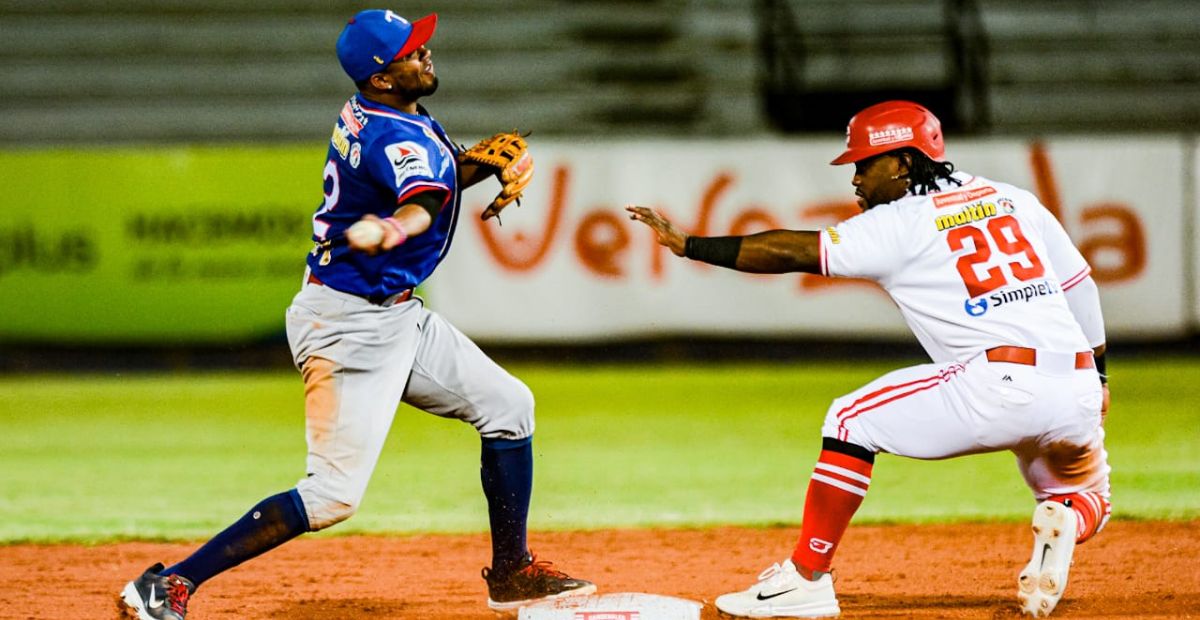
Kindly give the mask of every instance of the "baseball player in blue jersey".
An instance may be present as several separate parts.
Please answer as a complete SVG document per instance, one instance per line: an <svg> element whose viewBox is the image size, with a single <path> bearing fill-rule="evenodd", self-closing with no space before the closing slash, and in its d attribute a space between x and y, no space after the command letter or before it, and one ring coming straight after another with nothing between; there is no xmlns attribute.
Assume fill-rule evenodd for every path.
<svg viewBox="0 0 1200 620"><path fill-rule="evenodd" d="M436 14L410 22L387 10L367 10L354 15L337 41L338 59L359 90L343 107L334 129L324 169L324 200L313 217L315 247L309 256L303 287L287 310L286 325L291 352L304 380L306 401L307 473L293 489L265 499L187 558L169 568L157 563L125 587L119 598L128 615L145 620L184 620L190 595L208 579L306 532L327 528L352 516L360 504L400 402L473 425L482 438L481 480L488 503L492 540L492 566L483 570L490 608L510 611L536 600L595 592L595 584L568 576L532 556L526 545L526 524L532 484L533 396L527 387L492 361L471 341L412 294L446 256L461 209L461 190L495 174L505 183L515 177L490 166L460 161L464 154L417 101L436 92L437 81L427 43L436 27ZM527 153L519 161L517 186L507 185L485 215L492 215L517 196L533 171Z"/></svg>

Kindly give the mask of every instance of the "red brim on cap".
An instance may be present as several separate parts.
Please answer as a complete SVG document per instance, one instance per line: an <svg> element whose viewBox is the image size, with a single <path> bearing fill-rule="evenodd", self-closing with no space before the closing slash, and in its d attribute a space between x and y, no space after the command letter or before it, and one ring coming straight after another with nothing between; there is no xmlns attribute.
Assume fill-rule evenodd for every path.
<svg viewBox="0 0 1200 620"><path fill-rule="evenodd" d="M897 145L890 145L872 148L852 148L848 149L831 162L831 165L839 165L858 162L871 157L906 147L912 147L923 153L932 160L936 162L946 162L946 156L935 157L923 149L907 144L899 144Z"/></svg>
<svg viewBox="0 0 1200 620"><path fill-rule="evenodd" d="M878 154L884 152L889 149L872 149L868 150L851 148L847 150L831 162L831 165L839 165L856 162Z"/></svg>
<svg viewBox="0 0 1200 620"><path fill-rule="evenodd" d="M437 14L433 13L412 22L412 30L405 44L397 53L393 59L394 60L407 56L427 42L433 35L436 28L437 18Z"/></svg>

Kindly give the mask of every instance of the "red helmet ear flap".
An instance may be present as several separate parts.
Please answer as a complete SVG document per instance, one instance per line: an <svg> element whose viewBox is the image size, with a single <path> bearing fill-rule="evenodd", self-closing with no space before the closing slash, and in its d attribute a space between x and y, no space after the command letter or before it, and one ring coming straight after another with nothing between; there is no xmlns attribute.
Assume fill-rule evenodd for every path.
<svg viewBox="0 0 1200 620"><path fill-rule="evenodd" d="M945 161L943 139L940 121L927 108L912 102L895 100L873 105L861 111L850 120L847 129L847 149L830 163L836 165L856 162L886 152L905 147L913 147L935 161Z"/></svg>

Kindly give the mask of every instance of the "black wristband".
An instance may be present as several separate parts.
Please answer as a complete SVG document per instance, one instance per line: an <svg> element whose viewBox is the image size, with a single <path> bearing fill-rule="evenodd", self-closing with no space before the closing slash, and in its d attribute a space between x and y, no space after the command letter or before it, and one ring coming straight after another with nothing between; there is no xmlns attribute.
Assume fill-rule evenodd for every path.
<svg viewBox="0 0 1200 620"><path fill-rule="evenodd" d="M1095 361L1096 369L1099 375L1101 384L1106 385L1108 381L1106 366L1106 353L1096 356L1095 357Z"/></svg>
<svg viewBox="0 0 1200 620"><path fill-rule="evenodd" d="M735 269L738 256L742 242L743 237L703 237L689 236L685 242L685 257L719 266Z"/></svg>

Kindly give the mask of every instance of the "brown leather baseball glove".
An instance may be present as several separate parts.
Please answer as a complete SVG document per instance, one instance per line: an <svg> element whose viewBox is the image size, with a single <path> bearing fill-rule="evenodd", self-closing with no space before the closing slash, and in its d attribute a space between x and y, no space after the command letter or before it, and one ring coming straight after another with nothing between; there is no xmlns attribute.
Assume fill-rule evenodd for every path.
<svg viewBox="0 0 1200 620"><path fill-rule="evenodd" d="M497 215L514 200L519 205L522 192L532 179L534 167L525 137L515 131L497 134L460 153L459 161L463 163L473 163L487 165L496 169L496 175L503 188L482 214L481 219L486 220Z"/></svg>

